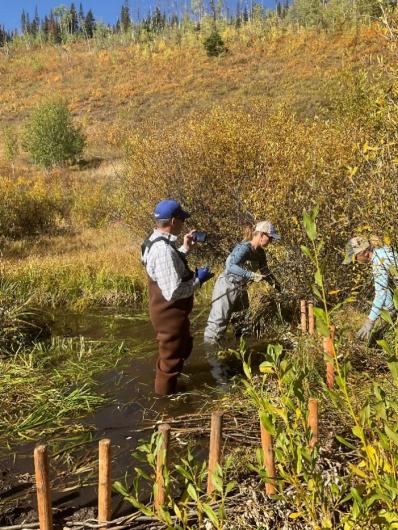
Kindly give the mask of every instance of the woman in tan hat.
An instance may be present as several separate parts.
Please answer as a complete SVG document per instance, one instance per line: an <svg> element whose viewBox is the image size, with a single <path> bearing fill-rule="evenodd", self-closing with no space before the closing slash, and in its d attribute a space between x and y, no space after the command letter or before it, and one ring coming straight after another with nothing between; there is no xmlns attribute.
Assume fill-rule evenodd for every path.
<svg viewBox="0 0 398 530"><path fill-rule="evenodd" d="M349 240L346 246L346 254L343 263L349 264L355 261L362 264L371 264L374 283L374 297L372 307L370 313L357 334L357 338L364 340L369 340L375 323L383 309L387 310L391 313L395 312L393 297L394 283L397 283L398 255L396 251L391 247L387 246L375 248L369 239L361 236L357 236Z"/></svg>

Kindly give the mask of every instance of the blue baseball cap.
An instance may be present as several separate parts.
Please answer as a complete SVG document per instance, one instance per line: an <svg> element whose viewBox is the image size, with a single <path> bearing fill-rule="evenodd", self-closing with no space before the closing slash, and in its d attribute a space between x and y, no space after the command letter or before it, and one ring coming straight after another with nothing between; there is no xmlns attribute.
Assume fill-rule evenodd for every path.
<svg viewBox="0 0 398 530"><path fill-rule="evenodd" d="M183 210L179 202L175 200L171 199L166 199L159 202L156 206L154 211L154 215L155 219L168 219L175 218L186 219L190 217L190 215L187 211Z"/></svg>

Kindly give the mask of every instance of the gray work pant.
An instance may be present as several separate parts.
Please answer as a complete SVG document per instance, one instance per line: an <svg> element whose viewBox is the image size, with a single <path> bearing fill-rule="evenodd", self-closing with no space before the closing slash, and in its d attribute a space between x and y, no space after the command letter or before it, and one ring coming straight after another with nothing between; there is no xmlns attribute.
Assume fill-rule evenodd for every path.
<svg viewBox="0 0 398 530"><path fill-rule="evenodd" d="M229 275L224 276L222 273L217 280L213 289L211 310L208 319L206 328L204 334L204 341L212 343L216 343L224 338L225 332L233 312L244 310L249 307L249 301L246 282L232 282L233 276Z"/></svg>

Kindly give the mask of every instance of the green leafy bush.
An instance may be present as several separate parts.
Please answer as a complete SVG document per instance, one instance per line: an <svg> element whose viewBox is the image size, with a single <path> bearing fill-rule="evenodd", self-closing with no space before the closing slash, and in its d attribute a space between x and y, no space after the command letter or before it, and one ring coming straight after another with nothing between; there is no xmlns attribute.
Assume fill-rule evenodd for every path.
<svg viewBox="0 0 398 530"><path fill-rule="evenodd" d="M24 136L23 146L29 153L35 163L47 168L52 166L70 161L74 161L82 152L85 144L85 140L80 128L73 123L72 116L65 101L58 98L54 98L43 103L34 110L30 119L26 126Z"/></svg>

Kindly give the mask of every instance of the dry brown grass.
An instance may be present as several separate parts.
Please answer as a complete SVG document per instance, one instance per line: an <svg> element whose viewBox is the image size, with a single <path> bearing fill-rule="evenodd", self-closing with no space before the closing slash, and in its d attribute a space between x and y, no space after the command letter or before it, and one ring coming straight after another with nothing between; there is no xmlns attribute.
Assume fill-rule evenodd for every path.
<svg viewBox="0 0 398 530"><path fill-rule="evenodd" d="M83 124L88 134L88 156L101 154L102 158L115 157L115 145L124 128L176 122L193 111L210 109L214 104L248 101L259 96L271 97L277 103L283 102L303 115L308 116L318 112L324 101L325 85L351 64L370 68L380 54L387 64L396 64L395 49L383 38L378 26L361 28L359 36L349 32L337 36L308 31L292 32L275 36L254 36L249 40L233 36L227 41L229 52L226 56L218 58L207 57L199 40L181 48L161 45L161 40L151 51L136 44L89 51L84 43L77 43L70 46L46 46L32 50L19 49L0 57L0 69L2 76L2 89L0 95L0 119L5 123L12 123L18 126L28 115L32 107L56 91L69 100L73 111Z"/></svg>
<svg viewBox="0 0 398 530"><path fill-rule="evenodd" d="M133 244L130 232L124 225L111 225L101 229L86 230L79 233L60 236L43 236L37 239L6 242L4 250L5 257L1 262L1 270L8 282L14 283L14 295L17 300L29 300L31 304L42 306L66 306L82 309L90 305L131 305L143 300L146 281L145 271L140 262L138 245Z"/></svg>

